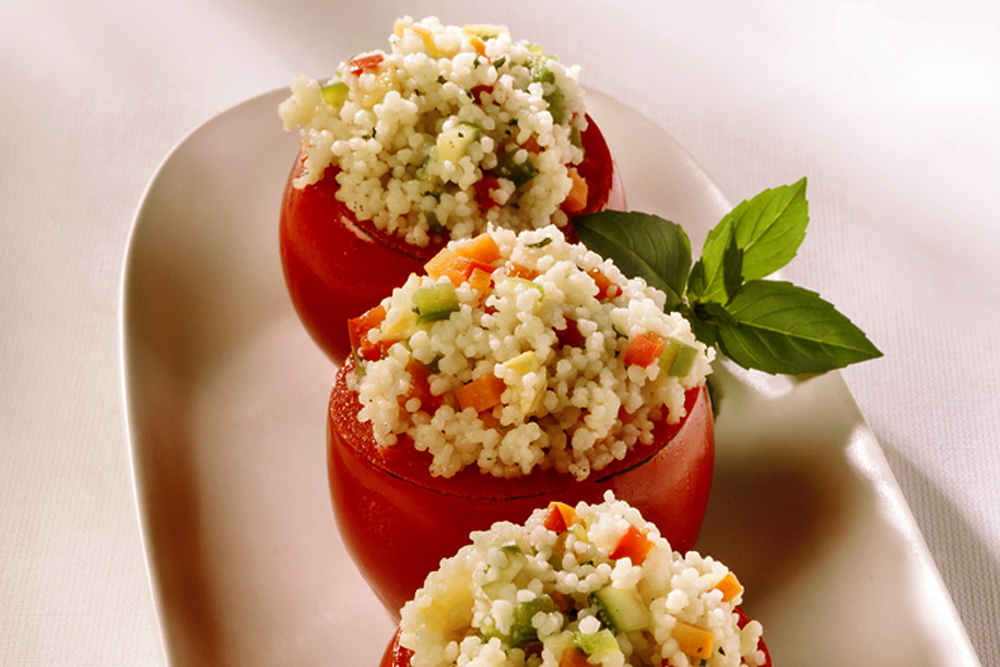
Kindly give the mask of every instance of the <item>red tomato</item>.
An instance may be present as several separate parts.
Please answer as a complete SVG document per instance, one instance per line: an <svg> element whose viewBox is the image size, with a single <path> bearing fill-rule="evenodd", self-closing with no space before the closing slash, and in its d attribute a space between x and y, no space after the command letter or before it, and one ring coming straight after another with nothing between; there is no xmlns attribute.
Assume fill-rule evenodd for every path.
<svg viewBox="0 0 1000 667"><path fill-rule="evenodd" d="M400 633L398 628L386 648L380 663L380 667L409 667L413 652L399 644L399 637ZM758 649L764 653L765 660L761 667L772 667L772 662L769 652L763 639L759 639ZM740 617L738 623L741 628L750 620L738 606L735 611Z"/></svg>
<svg viewBox="0 0 1000 667"><path fill-rule="evenodd" d="M331 393L328 414L328 470L333 504L342 539L363 576L393 617L444 557L452 556L469 541L470 531L487 529L500 519L522 524L534 509L547 506L550 501L599 503L608 489L641 511L645 518L655 523L674 548L683 552L691 549L700 531L712 478L714 455L714 424L706 389L697 387L686 394L687 417L675 425L657 424L654 445L637 448L624 459L578 483L571 475L539 470L524 478L503 479L481 474L477 468L467 468L448 479L430 476L430 454L417 451L408 439L384 450L375 443L370 425L357 420L360 404L355 393L347 389L346 376L354 371L351 359L339 371Z"/></svg>
<svg viewBox="0 0 1000 667"><path fill-rule="evenodd" d="M420 272L424 262L435 254L446 240L421 248L379 231L370 222L358 221L350 210L337 198L336 168L331 167L317 183L298 190L291 183L302 172L304 156L301 152L294 164L285 188L280 219L280 251L285 279L293 305L308 332L321 349L336 363L341 363L351 350L345 322L368 311L404 282L411 273ZM586 158L577 170L588 182L588 202L581 214L595 212L607 207L624 208L624 201L609 150L602 134L593 121L589 119L588 129L581 135ZM566 234L571 238L576 236L569 229Z"/></svg>

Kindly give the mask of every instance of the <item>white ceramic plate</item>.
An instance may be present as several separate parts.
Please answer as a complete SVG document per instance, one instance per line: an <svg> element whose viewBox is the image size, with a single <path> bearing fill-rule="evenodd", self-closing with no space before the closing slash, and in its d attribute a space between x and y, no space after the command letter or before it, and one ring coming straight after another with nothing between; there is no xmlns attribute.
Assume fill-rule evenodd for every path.
<svg viewBox="0 0 1000 667"><path fill-rule="evenodd" d="M286 92L277 90L237 106L198 128L167 158L150 185L136 219L125 268L122 332L128 424L138 503L152 585L168 661L176 665L376 665L393 628L344 551L332 515L326 481L325 418L327 392L336 371L303 332L286 296L278 254L278 213L284 182L297 152L297 136L283 132L275 110ZM978 665L947 593L878 446L838 373L802 380L743 373L720 365L717 477L699 549L731 564L748 588L746 609L762 623L777 667L804 665ZM696 246L730 206L723 193L693 159L659 128L607 97L590 92L590 109L616 154L631 208L658 213L685 226Z"/></svg>

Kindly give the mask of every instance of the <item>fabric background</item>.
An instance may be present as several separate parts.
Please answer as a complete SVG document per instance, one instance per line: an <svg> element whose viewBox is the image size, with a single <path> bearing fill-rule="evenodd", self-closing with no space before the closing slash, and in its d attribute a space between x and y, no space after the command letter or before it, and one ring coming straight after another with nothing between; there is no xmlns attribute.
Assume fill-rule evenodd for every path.
<svg viewBox="0 0 1000 667"><path fill-rule="evenodd" d="M247 98L288 84L294 74L325 76L353 52L382 47L395 17L435 15L450 23L499 22L583 67L583 82L650 117L691 152L735 203L768 187L808 177L812 220L806 241L786 275L836 304L866 331L886 356L843 373L883 448L983 664L1000 664L1000 437L1000 270L1000 7L987 0L925 0L919 3L771 0L525 2L454 4L436 1L349 3L308 0L208 0L146 1L4 0L0 5L0 315L0 661L6 665L154 665L161 659L132 486L123 410L118 326L122 265L131 223L147 184L167 152L198 125Z"/></svg>

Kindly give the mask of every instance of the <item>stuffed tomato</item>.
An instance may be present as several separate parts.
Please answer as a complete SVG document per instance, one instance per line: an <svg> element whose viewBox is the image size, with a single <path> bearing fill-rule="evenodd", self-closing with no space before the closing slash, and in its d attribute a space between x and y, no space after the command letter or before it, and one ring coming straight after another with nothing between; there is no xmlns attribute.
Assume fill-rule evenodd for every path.
<svg viewBox="0 0 1000 667"><path fill-rule="evenodd" d="M334 506L343 539L359 568L390 613L395 614L438 562L466 542L470 531L485 529L498 520L523 521L544 498L597 502L608 488L640 509L679 550L691 549L699 532L710 489L714 456L714 430L705 377L710 371L711 351L697 341L681 315L663 313L664 295L638 279L627 280L614 265L579 245L567 242L557 227L519 233L495 229L467 241L451 242L380 305L349 323L354 353L338 373L329 404L329 475Z"/></svg>
<svg viewBox="0 0 1000 667"><path fill-rule="evenodd" d="M573 216L625 205L609 149L586 110L576 67L566 67L534 45L513 40L503 26L443 26L434 18L416 22L406 18L396 22L389 52L373 51L346 61L326 85L300 76L292 82L292 94L278 109L287 130L300 130L302 147L289 176L281 209L280 248L286 284L298 315L315 342L338 364L350 350L343 323L373 307L449 240L470 238L491 224L520 231L553 223L571 237Z"/></svg>
<svg viewBox="0 0 1000 667"><path fill-rule="evenodd" d="M381 667L444 667L457 664L479 664L497 667L566 667L646 665L725 667L770 667L771 661L762 638L763 626L741 612L744 590L736 575L723 564L693 551L681 555L640 512L608 491L600 503L569 505L556 500L534 511L523 524L500 522L471 536L456 553L442 561L402 610L400 625L382 657Z"/></svg>

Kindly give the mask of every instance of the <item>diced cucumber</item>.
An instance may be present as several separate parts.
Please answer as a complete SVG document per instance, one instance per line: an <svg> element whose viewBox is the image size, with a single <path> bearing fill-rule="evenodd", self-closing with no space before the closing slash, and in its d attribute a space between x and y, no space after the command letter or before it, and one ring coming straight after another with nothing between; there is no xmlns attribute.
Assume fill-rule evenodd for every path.
<svg viewBox="0 0 1000 667"><path fill-rule="evenodd" d="M604 624L613 631L620 634L629 632L647 627L652 621L651 613L644 603L636 588L622 589L609 586L592 593L589 600L597 609L597 614Z"/></svg>
<svg viewBox="0 0 1000 667"><path fill-rule="evenodd" d="M449 282L442 282L426 287L422 287L416 290L413 295L414 310L417 315L417 324L422 324L439 320L447 319L451 313L459 310L459 301L454 285Z"/></svg>
<svg viewBox="0 0 1000 667"><path fill-rule="evenodd" d="M515 158L520 149L515 149L509 151L499 159L496 167L493 172L497 177L504 178L513 182L516 188L519 188L537 175L537 169L528 156L521 162L517 162Z"/></svg>
<svg viewBox="0 0 1000 667"><path fill-rule="evenodd" d="M684 377L689 373L697 356L696 348L672 337L668 338L660 355L659 363L661 370L671 377Z"/></svg>
<svg viewBox="0 0 1000 667"><path fill-rule="evenodd" d="M500 638L509 648L522 648L538 639L538 633L532 622L533 617L540 612L550 613L556 610L553 600L547 595L541 595L531 600L517 603L514 607L512 624L509 632L505 634L499 631L492 616L487 616L483 621L480 627L480 632L488 639L494 637Z"/></svg>
<svg viewBox="0 0 1000 667"><path fill-rule="evenodd" d="M450 161L457 164L460 159L467 154L469 146L481 137L481 128L472 122L460 121L445 129L438 135L436 143L438 161Z"/></svg>
<svg viewBox="0 0 1000 667"><path fill-rule="evenodd" d="M560 88L555 88L552 92L542 96L548 105L548 109L552 117L554 124L561 125L565 119L565 96L563 92Z"/></svg>
<svg viewBox="0 0 1000 667"><path fill-rule="evenodd" d="M496 599L499 595L502 588L513 581L517 574L523 569L527 562L527 556L517 544L511 543L501 546L501 550L507 558L507 564L502 567L490 565L487 571L491 580L482 586L484 592L492 599ZM494 576L493 572L494 568L499 571Z"/></svg>
<svg viewBox="0 0 1000 667"><path fill-rule="evenodd" d="M572 145L578 148L582 148L582 134L579 128L574 126L570 131L570 141Z"/></svg>
<svg viewBox="0 0 1000 667"><path fill-rule="evenodd" d="M529 69L533 82L550 83L555 83L555 75L548 66L548 62L549 58L540 54L529 57Z"/></svg>
<svg viewBox="0 0 1000 667"><path fill-rule="evenodd" d="M593 634L587 634L580 632L574 632L572 636L573 644L589 656L597 657L598 659L602 659L621 652L621 651L614 634L611 630L605 628Z"/></svg>
<svg viewBox="0 0 1000 667"><path fill-rule="evenodd" d="M335 82L322 87L321 91L324 101L331 106L338 107L342 105L347 98L349 93L349 88L347 84L343 82Z"/></svg>

